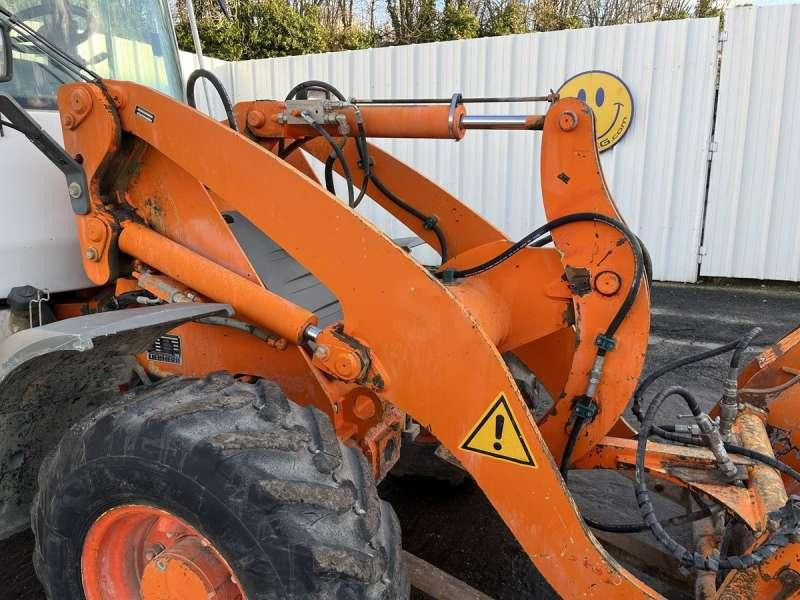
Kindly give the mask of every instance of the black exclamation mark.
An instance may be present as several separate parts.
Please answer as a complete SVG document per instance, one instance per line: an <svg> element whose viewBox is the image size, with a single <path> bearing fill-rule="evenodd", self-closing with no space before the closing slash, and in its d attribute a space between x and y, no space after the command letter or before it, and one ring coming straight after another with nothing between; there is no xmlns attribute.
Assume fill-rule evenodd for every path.
<svg viewBox="0 0 800 600"><path fill-rule="evenodd" d="M499 441L494 442L493 446L496 451L500 451L502 449L502 445L499 440L502 438L502 435L505 417L501 415L497 415L495 421L495 438Z"/></svg>

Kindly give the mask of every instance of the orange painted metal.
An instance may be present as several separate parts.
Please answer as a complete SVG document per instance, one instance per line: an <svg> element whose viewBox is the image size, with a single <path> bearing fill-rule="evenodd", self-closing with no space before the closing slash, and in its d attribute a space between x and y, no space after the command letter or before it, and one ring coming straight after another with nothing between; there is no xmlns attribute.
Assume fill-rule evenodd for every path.
<svg viewBox="0 0 800 600"><path fill-rule="evenodd" d="M246 596L230 566L213 544L196 529L181 519L167 511L149 505L132 504L117 506L102 514L89 528L83 545L81 557L81 576L86 600L117 600L138 598L142 600L246 600Z"/></svg>
<svg viewBox="0 0 800 600"><path fill-rule="evenodd" d="M260 285L210 260L138 223L125 220L119 239L120 250L141 260L207 297L232 305L237 314L295 343L299 342L308 326L316 323L317 319L312 313L277 296Z"/></svg>
<svg viewBox="0 0 800 600"><path fill-rule="evenodd" d="M372 171L387 188L400 198L414 206L423 213L437 218L437 223L445 234L451 256L456 256L470 249L490 242L507 239L505 235L472 210L439 186L388 153L369 143L369 154L373 162ZM435 235L417 218L400 208L373 185L369 185L368 194L372 199L415 233L435 250L439 251L438 242ZM330 153L330 146L320 138L309 141L303 148L318 160L324 161ZM352 173L360 173L355 143L347 143L342 150ZM341 168L337 161L333 166L341 175ZM355 176L354 184L360 184L362 178Z"/></svg>
<svg viewBox="0 0 800 600"><path fill-rule="evenodd" d="M376 138L400 138L461 139L465 132L460 125L461 119L466 113L463 105L458 106L451 112L449 105L414 105L380 106L365 105L358 108L363 118L366 136ZM298 118L301 112L297 109L287 111L287 103L280 101L258 100L236 104L235 111L239 122L247 124L248 132L255 137L268 140L272 144L276 138L293 139L319 136L318 132L310 125L282 123L279 116L289 114ZM332 109L331 114L341 114L349 128L349 137L357 135L356 111L352 106L339 109ZM340 135L337 125L325 125L326 130L336 138Z"/></svg>
<svg viewBox="0 0 800 600"><path fill-rule="evenodd" d="M585 392L587 377L597 352L596 339L611 323L632 283L634 266L632 250L620 232L604 224L586 222L569 224L552 232L554 244L561 254L565 270L587 269L590 276L605 271L616 273L623 283L618 293L610 296L583 290L572 295L578 344L574 353L569 377L554 408L539 425L553 455L560 458L566 441L565 433L571 417L570 403ZM593 112L584 104L575 98L566 98L554 104L546 116L543 136L547 143L542 144L541 177L544 208L549 220L581 212L599 213L623 221L604 182L595 141ZM627 316L616 334L616 348L607 354L604 371L596 395L598 415L581 430L573 455L577 459L603 438L616 423L630 399L643 365L649 336L649 292L644 282ZM564 131L562 120L564 113L570 113L578 122Z"/></svg>
<svg viewBox="0 0 800 600"><path fill-rule="evenodd" d="M767 425L771 428L770 437L777 457L783 462L795 469L800 469L800 399L800 383L784 390L768 394L753 394L741 393L740 399L767 410ZM799 327L765 350L745 367L739 377L738 384L740 389L759 389L774 388L786 384L800 372L800 329ZM800 493L800 484L784 475L784 482L790 494Z"/></svg>
<svg viewBox="0 0 800 600"><path fill-rule="evenodd" d="M648 446L645 462L645 469L649 475L678 486L695 489L707 494L737 514L755 531L762 531L766 525L765 514L756 493L746 487L739 487L702 481L686 481L678 474L677 469L692 469L702 476L703 472L713 472L715 465L714 455L705 448L688 447L650 442ZM634 468L637 440L606 437L575 464L575 469L587 469L600 468L612 470L629 470ZM736 464L751 467L753 460L733 455L732 459Z"/></svg>
<svg viewBox="0 0 800 600"><path fill-rule="evenodd" d="M276 333L295 345L280 350L241 330L193 323L176 329L185 349L182 364L174 365L139 358L151 372L202 375L219 368L241 376L273 378L294 401L319 407L330 416L339 438L361 446L378 478L394 460L405 413L431 432L475 479L541 573L563 597L653 597L653 591L615 562L586 529L556 468L571 425L571 403L584 392L596 351L595 338L605 331L634 281L633 249L618 231L599 223L572 223L552 232L555 249L528 248L484 273L445 285L361 217L322 188L300 152L285 161L276 156L274 138L253 141L159 93L134 84L109 82L113 101L95 87L71 83L62 90L63 111L75 113L64 134L68 151L87 156L92 200L90 214L79 219L82 247L104 240L90 273L97 282L127 267L146 289L175 289L187 299L231 303L239 318ZM592 112L576 98L556 102L545 117L542 168L543 201L549 219L579 212L596 212L621 220L603 179L595 145ZM580 468L631 468L635 441L604 437L611 431L631 434L619 421L641 371L649 328L649 292L645 282L617 333L597 392L598 416L584 427L573 457ZM447 239L451 257L445 267L468 267L496 255L511 244L506 237L450 195L387 154L370 145L374 171L390 190L438 222ZM223 219L223 211L237 211L314 274L338 298L344 319L318 332L313 347L304 346L303 333L316 317L266 289ZM765 505L756 490L704 481L685 481L676 469L710 470L714 462L708 451L652 444L646 458L650 473L674 484L693 487L715 498L759 531L765 527ZM474 451L465 442L501 396L530 460L515 461ZM195 568L209 558L195 543L186 543L162 571L145 570L148 589L163 591L173 576L191 579L197 591L214 584L215 571ZM499 353L512 351L540 377L556 403L536 424ZM444 107L425 107L419 112L394 108L364 113L368 134L393 133L401 124L436 136ZM237 105L252 130L266 134L279 103ZM372 186L369 195L437 249L432 232ZM311 139L303 148L323 160L331 150L323 140ZM77 114L69 105L79 89L83 104L100 108ZM343 148L353 172L359 173L354 143ZM139 118L136 107L145 108L156 120ZM284 129L279 137L296 139L300 132Z"/></svg>
<svg viewBox="0 0 800 600"><path fill-rule="evenodd" d="M598 596L633 597L655 593L612 560L586 530L555 467L553 459L497 349L465 305L389 239L294 168L233 131L156 92L131 83L113 83L124 90L126 101L119 113L121 127L191 175L305 265L338 297L344 314L343 327L346 334L364 342L389 383L380 396L430 429L476 480L543 575L565 597L581 595L589 588ZM141 225L125 222L119 249L155 267L167 253L167 262L183 270L159 269L214 301L230 301L227 280L208 285L208 273L198 265L217 265L188 250L176 250L172 242ZM536 467L521 465L462 449L460 445L501 393L505 397ZM109 147L109 141L80 136L75 146ZM618 367L633 380L638 373L636 360ZM154 122L137 117L135 107L140 105L156 117ZM461 252L470 244L456 233L456 221L450 221ZM277 321L276 315L259 312L254 322ZM472 231L473 246L492 241ZM95 111L85 120L113 118L107 113ZM538 276L534 270L526 275L510 269L514 279ZM203 153L186 138L202 140ZM627 380L618 388L625 394Z"/></svg>

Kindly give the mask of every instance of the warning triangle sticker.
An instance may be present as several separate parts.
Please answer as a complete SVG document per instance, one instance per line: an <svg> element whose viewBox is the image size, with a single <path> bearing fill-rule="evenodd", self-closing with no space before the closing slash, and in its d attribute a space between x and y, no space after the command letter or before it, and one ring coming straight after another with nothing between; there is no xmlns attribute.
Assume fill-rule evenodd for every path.
<svg viewBox="0 0 800 600"><path fill-rule="evenodd" d="M471 431L461 445L462 449L527 466L536 467L525 440L520 430L504 394L500 393L495 401Z"/></svg>

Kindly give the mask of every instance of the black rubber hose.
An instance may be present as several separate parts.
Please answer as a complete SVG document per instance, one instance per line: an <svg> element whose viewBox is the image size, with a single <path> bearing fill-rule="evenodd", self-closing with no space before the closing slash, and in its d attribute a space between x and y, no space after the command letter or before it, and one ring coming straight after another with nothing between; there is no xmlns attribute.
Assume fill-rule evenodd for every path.
<svg viewBox="0 0 800 600"><path fill-rule="evenodd" d="M628 314L638 294L643 274L643 266L642 247L634 234L629 230L625 224L605 215L594 213L576 213L553 220L522 239L531 238L526 242L526 246L532 243L546 233L556 228L570 223L584 221L597 221L611 226L623 233L629 244L634 257L634 268L633 281L623 302L605 332L604 337L612 340L617 330ZM581 430L585 424L586 420L583 416L577 415L573 423L562 457L560 472L566 481L573 451ZM523 248L521 246L500 260L501 255L475 268L480 268L490 264L487 268L493 267ZM608 350L603 347L598 347L596 357L604 356ZM520 244L516 243L510 250ZM588 399L593 402L593 398Z"/></svg>
<svg viewBox="0 0 800 600"><path fill-rule="evenodd" d="M646 275L648 286L652 286L653 278L653 269L652 260L649 252L647 248L641 239L637 235L637 239L639 243L642 253L644 264L645 275Z"/></svg>
<svg viewBox="0 0 800 600"><path fill-rule="evenodd" d="M311 89L322 89L334 95L339 100L343 102L347 101L346 97L336 88L332 85L326 82L318 80L309 80L304 82L300 83L293 87L287 95L285 100L291 100L296 99L299 93Z"/></svg>
<svg viewBox="0 0 800 600"><path fill-rule="evenodd" d="M717 560L688 550L669 535L656 517L646 484L645 469L646 446L651 433L661 434L666 432L654 425L655 417L666 400L675 395L681 396L694 414L698 403L689 391L678 386L672 386L659 393L651 403L645 415L637 444L635 471L635 483L637 502L643 519L659 542L663 545L685 566L715 572L721 568L739 570L753 567L762 563L775 553L780 547L785 547L791 540L784 527L780 527L756 549L744 555L723 557ZM730 452L743 455L777 469L800 481L800 473L764 454L730 444L724 444ZM686 442L695 445L703 445L686 436ZM671 435L680 438L684 436Z"/></svg>
<svg viewBox="0 0 800 600"><path fill-rule="evenodd" d="M313 121L309 121L309 125L327 141L341 166L343 175L347 183L348 199L348 206L354 207L355 197L352 174L343 152L332 136L328 133L324 127ZM333 189L332 168L329 182L326 167L326 186L331 193L335 193Z"/></svg>
<svg viewBox="0 0 800 600"><path fill-rule="evenodd" d="M636 237L625 224L618 220L602 214L585 212L562 216L543 225L527 235L500 254L478 265L465 269L455 270L450 274L455 278L464 278L482 273L500 264L553 230L571 223L591 221L606 224L618 230L624 235L630 246L634 256L634 269L633 280L623 303L604 334L607 338L612 338L630 310L639 292L643 271L643 265L642 248ZM436 273L436 277L443 278L445 273L441 271ZM601 348L597 354L603 356L607 351Z"/></svg>
<svg viewBox="0 0 800 600"><path fill-rule="evenodd" d="M740 338L724 345L704 352L679 359L661 367L653 372L640 382L634 392L632 406L632 411L639 421L642 422L644 417L641 406L641 401L647 389L659 378L668 373L684 366L712 358L726 353L736 348L744 338Z"/></svg>
<svg viewBox="0 0 800 600"><path fill-rule="evenodd" d="M576 222L594 221L608 225L622 232L631 247L635 260L633 282L623 303L605 333L606 337L612 337L628 313L640 289L644 261L642 253L642 247L636 237L625 224L618 220L598 213L574 213L553 220L541 226L527 235L500 254L478 265L466 269L456 270L450 274L455 278L464 278L482 273L506 261L524 248L529 246L546 234L559 227ZM435 275L440 278L444 276L443 272L439 272ZM606 353L601 350L601 355Z"/></svg>
<svg viewBox="0 0 800 600"><path fill-rule="evenodd" d="M449 257L448 249L444 233L438 225L435 217L426 215L414 207L405 202L388 189L372 171L370 174L370 180L378 189L383 194L392 202L399 207L422 221L424 228L433 232L439 242L441 259L443 264L447 261ZM436 276L440 276L437 272Z"/></svg>
<svg viewBox="0 0 800 600"><path fill-rule="evenodd" d="M578 436L585 423L585 418L580 416L576 416L562 455L560 470L562 477L566 483L568 480L568 473L570 469L570 462Z"/></svg>
<svg viewBox="0 0 800 600"><path fill-rule="evenodd" d="M751 345L753 341L763 330L759 327L755 327L742 338L741 339L735 349L730 362L730 368L738 370L740 363L741 357L746 349Z"/></svg>
<svg viewBox="0 0 800 600"><path fill-rule="evenodd" d="M197 108L196 103L195 91L197 81L201 78L208 80L213 86L217 92L222 102L230 128L238 132L239 128L233 109L232 103L221 81L211 72L205 69L196 69L189 77L186 84L187 102L193 108Z"/></svg>
<svg viewBox="0 0 800 600"><path fill-rule="evenodd" d="M280 148L278 155L281 159L284 159L290 155L295 151L300 148L312 138L307 137L294 139L289 145L284 148ZM281 138L281 142L283 141Z"/></svg>

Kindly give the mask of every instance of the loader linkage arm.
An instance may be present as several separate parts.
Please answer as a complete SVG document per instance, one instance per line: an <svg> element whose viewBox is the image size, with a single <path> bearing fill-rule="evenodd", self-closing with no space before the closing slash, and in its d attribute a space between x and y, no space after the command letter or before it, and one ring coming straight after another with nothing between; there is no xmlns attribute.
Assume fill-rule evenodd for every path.
<svg viewBox="0 0 800 600"><path fill-rule="evenodd" d="M739 485L718 479L718 468L725 453L666 444L649 446L642 462L621 418L643 367L649 332L649 293L639 241L629 232L606 187L596 149L593 113L579 99L555 99L546 114L508 118L468 115L461 101L415 105L354 104L341 98L245 102L235 107L240 133L156 92L132 83L106 81L107 94L91 83L67 84L58 93L67 152L81 156L90 196L89 213L76 216L86 273L96 285L147 291L165 301L217 302L232 305L236 317L220 323L185 325L174 332L183 339L183 361L172 366L141 358L150 372L195 375L217 370L276 380L293 401L318 407L329 415L340 438L362 447L379 479L396 460L405 413L429 430L475 479L541 573L562 597L652 597L658 594L612 559L584 524L558 468L641 469L670 488L702 494L749 525L758 544L770 537L769 516L790 506L776 470L754 459L735 456L730 461ZM368 137L407 136L459 139L472 128L542 130L541 195L550 224L518 245L444 190L366 141ZM440 267L427 269L319 183L300 148L348 178L443 257ZM275 255L284 252L297 278L323 285L339 305L338 318L320 324L320 311L269 284L261 254L243 250L257 238ZM721 589L730 597L776 595L777 572L798 567L798 545L786 542L756 568L729 572ZM539 377L554 402L549 406L527 406L501 354L511 353ZM740 410L733 429L740 444L764 454L772 450L759 412ZM250 226L253 240L236 237L233 226ZM716 434L713 425L703 432L710 440ZM508 428L494 429L499 415Z"/></svg>

